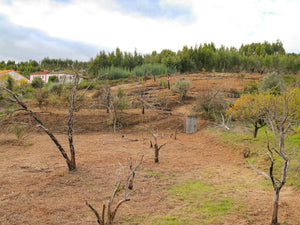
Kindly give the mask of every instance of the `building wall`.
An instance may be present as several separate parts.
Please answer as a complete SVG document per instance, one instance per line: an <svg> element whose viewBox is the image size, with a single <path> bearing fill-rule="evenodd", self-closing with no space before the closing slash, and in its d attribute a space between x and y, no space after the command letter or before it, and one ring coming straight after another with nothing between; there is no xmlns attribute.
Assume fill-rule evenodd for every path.
<svg viewBox="0 0 300 225"><path fill-rule="evenodd" d="M21 79L25 79L25 80L29 81L28 78L27 78L19 73L13 70L8 70L10 71L5 72L7 71L3 71L6 73L1 73L0 75L9 74L13 79L17 81Z"/></svg>
<svg viewBox="0 0 300 225"><path fill-rule="evenodd" d="M64 83L69 83L73 81L73 75L65 73L59 73L53 72L55 73L51 73L35 74L31 74L30 76L30 80L29 82L31 83L35 77L39 77L46 83L48 83L49 77L52 76L57 76L59 81L59 82ZM80 80L81 82L81 77Z"/></svg>

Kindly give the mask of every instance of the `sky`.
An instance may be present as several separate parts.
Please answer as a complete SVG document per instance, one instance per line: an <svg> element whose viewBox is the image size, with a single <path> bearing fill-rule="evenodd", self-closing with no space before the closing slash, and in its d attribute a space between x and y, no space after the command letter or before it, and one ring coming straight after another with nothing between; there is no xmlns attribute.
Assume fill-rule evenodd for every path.
<svg viewBox="0 0 300 225"><path fill-rule="evenodd" d="M286 51L290 53L300 53L300 31L299 27L300 17L300 0L152 0L7 0L0 0L0 61L5 60L25 61L32 59L39 61L46 57L87 61L101 50L113 51L118 47L123 51L132 52L136 51L145 54L155 51L159 52L164 49L169 49L175 51L181 50L185 44L189 47L212 42L218 47L222 45L228 47L232 46L238 48L243 44L267 41L271 43L281 40Z"/></svg>

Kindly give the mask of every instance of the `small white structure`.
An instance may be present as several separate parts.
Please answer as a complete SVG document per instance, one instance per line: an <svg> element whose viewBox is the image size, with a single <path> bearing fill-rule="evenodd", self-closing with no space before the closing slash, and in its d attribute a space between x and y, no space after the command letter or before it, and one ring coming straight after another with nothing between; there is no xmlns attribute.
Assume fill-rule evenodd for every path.
<svg viewBox="0 0 300 225"><path fill-rule="evenodd" d="M187 133L193 133L197 132L197 116L193 115L188 115L190 116L186 116L184 120L184 132Z"/></svg>
<svg viewBox="0 0 300 225"><path fill-rule="evenodd" d="M19 73L14 70L0 70L0 76L7 74L11 76L15 81L19 81L19 80L23 79L29 82L29 79L23 75Z"/></svg>
<svg viewBox="0 0 300 225"><path fill-rule="evenodd" d="M32 83L32 82L35 77L39 77L46 83L48 83L50 75L51 76L55 76L57 77L59 82L62 83L68 83L73 81L73 79L74 75L71 73L63 71L57 72L41 71L43 72L36 72L32 74L30 74L30 78L29 82ZM78 81L81 81L81 77L80 80Z"/></svg>

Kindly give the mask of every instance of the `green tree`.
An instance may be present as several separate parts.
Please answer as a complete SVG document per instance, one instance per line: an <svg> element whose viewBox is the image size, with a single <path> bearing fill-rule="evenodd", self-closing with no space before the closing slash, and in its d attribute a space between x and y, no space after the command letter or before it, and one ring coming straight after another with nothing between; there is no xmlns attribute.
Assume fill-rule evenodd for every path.
<svg viewBox="0 0 300 225"><path fill-rule="evenodd" d="M32 87L37 89L37 88L41 89L44 85L44 83L42 79L43 78L38 77L34 77L34 78L31 84Z"/></svg>
<svg viewBox="0 0 300 225"><path fill-rule="evenodd" d="M49 76L48 83L55 83L59 82L58 77L56 76Z"/></svg>
<svg viewBox="0 0 300 225"><path fill-rule="evenodd" d="M8 76L7 81L7 83L6 88L12 91L13 91L15 84L15 80L10 76Z"/></svg>
<svg viewBox="0 0 300 225"><path fill-rule="evenodd" d="M254 127L253 134L254 138L256 138L259 129L266 125L265 119L266 111L263 100L264 99L264 95L263 93L260 93L256 94L244 94L236 101L234 105L230 107L227 111L227 116L232 116L232 118L237 120L242 121L250 122Z"/></svg>

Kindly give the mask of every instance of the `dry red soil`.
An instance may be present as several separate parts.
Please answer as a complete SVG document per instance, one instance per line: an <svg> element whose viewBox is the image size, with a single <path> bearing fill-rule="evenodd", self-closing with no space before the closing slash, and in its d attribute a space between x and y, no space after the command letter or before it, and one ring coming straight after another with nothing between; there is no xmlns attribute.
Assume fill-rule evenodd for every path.
<svg viewBox="0 0 300 225"><path fill-rule="evenodd" d="M168 142L161 150L159 163L154 163L153 156L154 152L149 146L149 134L137 124L119 131L116 136L106 125L101 129L103 118L99 116L99 121L94 117L89 118L97 124L98 128L85 133L81 130L74 135L74 142L78 169L69 173L66 163L57 148L47 135L41 132L30 132L21 145L15 145L15 137L11 134L0 133L0 224L97 224L95 216L85 204L86 199L100 212L103 204L107 202L115 186L123 167L127 168L129 158L132 157L135 163L143 154L147 159L136 173L134 187L137 191L131 196L131 200L120 207L115 220L116 224L154 224L157 218L162 218L168 216L177 216L186 209L186 203L179 198L174 200L168 190L178 183L183 182L201 180L204 184L222 188L218 192L219 196L238 200L243 206L241 210L235 210L224 215L218 221L206 222L200 224L268 224L271 217L273 192L269 183L251 169L243 157L241 146L229 146L215 133L208 130L209 122L198 120L199 131L193 134L186 134L180 131L175 141L172 135L177 123L181 125L186 106L179 106L173 115L163 116L149 110L144 116L147 123L158 127L160 136L157 141L161 144ZM279 221L283 224L300 225L300 193L291 186L285 185L281 191L280 198ZM88 112L84 111L77 112L78 124L91 123L88 119ZM187 216L198 221L208 221L203 216L196 213L190 212ZM56 133L60 142L68 149L67 137L60 133ZM194 91L200 88L193 82ZM53 124L58 122L52 118L52 126L57 129ZM195 76L189 79L201 79ZM140 139L137 141L128 141L132 139ZM160 119L154 120L155 115ZM123 222L130 219L132 222Z"/></svg>

